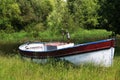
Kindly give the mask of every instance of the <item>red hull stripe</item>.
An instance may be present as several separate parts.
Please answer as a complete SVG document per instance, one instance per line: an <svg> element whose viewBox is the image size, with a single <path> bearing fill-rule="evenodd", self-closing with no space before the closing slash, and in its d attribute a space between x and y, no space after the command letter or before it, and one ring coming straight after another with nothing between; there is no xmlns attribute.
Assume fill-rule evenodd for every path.
<svg viewBox="0 0 120 80"><path fill-rule="evenodd" d="M20 53L22 56L34 58L43 59L51 57L55 58L53 57L60 57L73 55L82 54L88 52L101 50L106 49L113 47L114 47L114 44L115 40L113 39L111 39L109 40L97 42L93 44L94 43L88 43L84 45L85 44L81 45L78 45L73 47L56 50L50 51L41 52L37 52L25 51L20 50Z"/></svg>

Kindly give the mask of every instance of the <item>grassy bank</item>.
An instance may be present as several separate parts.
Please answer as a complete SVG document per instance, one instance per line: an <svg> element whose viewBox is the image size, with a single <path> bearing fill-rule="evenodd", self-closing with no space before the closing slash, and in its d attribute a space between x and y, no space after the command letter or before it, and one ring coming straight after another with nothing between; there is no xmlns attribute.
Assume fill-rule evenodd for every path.
<svg viewBox="0 0 120 80"><path fill-rule="evenodd" d="M18 42L31 41L36 41L34 40L38 41L36 40L43 41L63 41L63 38L62 33L56 33L49 31L37 32L33 31L29 32L21 31L22 32L17 32L9 34L8 34L4 32L0 32L0 41L9 42L9 41L12 42L10 41L14 42ZM71 40L75 42L78 41L80 42L78 43L83 42L85 42L95 40L96 38L96 40L108 38L108 36L112 33L105 30L99 30L101 29L95 30L97 29L89 30L80 29L74 32L70 32Z"/></svg>
<svg viewBox="0 0 120 80"><path fill-rule="evenodd" d="M0 56L0 79L3 80L120 80L120 56L115 56L114 61L114 62L113 66L108 68L102 67L97 67L90 65L85 65L77 66L77 67L68 63L61 62L57 62L54 64L49 63L47 64L41 65L43 64L38 64L21 60L19 57L19 56L10 57L8 56Z"/></svg>
<svg viewBox="0 0 120 80"><path fill-rule="evenodd" d="M56 34L53 35L52 33L48 32L39 33L39 34L37 37L32 33L27 34L29 33L23 31L23 32L8 34L4 33L0 34L0 80L120 80L120 36L118 36L117 43L114 60L114 64L110 67L106 68L104 67L94 66L91 64L82 65L78 66L75 66L69 63L63 62L50 62L46 64L37 64L35 63L22 60L18 54L17 49L19 45L29 40L49 41L49 40L53 41L62 40L62 36L60 34L61 37L56 36ZM72 40L73 41L74 41L77 43L79 43L91 41L108 38L108 34L109 36L111 33L104 30L82 30L71 34ZM14 53L14 55L10 57L9 53ZM4 55L4 53L7 53L8 55ZM50 37L52 36L53 38Z"/></svg>

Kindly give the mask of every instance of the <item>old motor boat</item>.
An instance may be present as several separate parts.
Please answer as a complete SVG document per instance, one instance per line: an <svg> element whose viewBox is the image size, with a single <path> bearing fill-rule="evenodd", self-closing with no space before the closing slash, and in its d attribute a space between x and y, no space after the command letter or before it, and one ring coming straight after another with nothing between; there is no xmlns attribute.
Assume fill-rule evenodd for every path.
<svg viewBox="0 0 120 80"><path fill-rule="evenodd" d="M111 66L113 61L114 53L114 47L115 39L113 38L110 39L100 40L99 41L91 42L80 44L75 45L74 43L70 43L54 42L36 42L26 43L22 45L19 46L19 50L21 55L24 59L30 59L34 61L35 62L46 63L48 60L48 58L58 58L62 60L66 60L76 65L78 65L88 63L92 63L96 65L107 66L105 67L110 66Z"/></svg>

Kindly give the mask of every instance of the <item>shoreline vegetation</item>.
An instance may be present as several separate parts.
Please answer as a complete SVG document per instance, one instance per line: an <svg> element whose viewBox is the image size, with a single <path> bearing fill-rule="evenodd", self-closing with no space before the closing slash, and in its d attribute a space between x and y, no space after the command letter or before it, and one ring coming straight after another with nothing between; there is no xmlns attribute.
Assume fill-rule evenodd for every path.
<svg viewBox="0 0 120 80"><path fill-rule="evenodd" d="M67 0L66 2L63 0L0 0L0 80L120 80L120 25L120 4L119 0ZM32 42L36 41L37 42L50 42L55 41L66 42L68 38L63 38L61 31L62 29L64 30L68 30L71 36L70 41L76 43L74 44L80 43L78 44L83 43L100 40L105 39L109 39L113 32L113 36L117 35L116 39L115 56L113 61L114 63L111 67L107 68L102 67L98 66L94 66L91 64L82 65L78 66L75 66L69 63L63 62L57 62L53 61L48 63L44 65L22 60L20 57L18 49L19 45L20 45L29 41Z"/></svg>
<svg viewBox="0 0 120 80"><path fill-rule="evenodd" d="M56 41L63 42L67 42L67 39L65 35L64 38L65 36L64 40L62 34L53 34L52 31L47 31L39 32L35 33L37 32L31 32L21 31L19 32L9 33L1 32L0 35L0 50L8 54L12 54L11 53L17 52L19 45L23 44L27 42L51 42ZM75 32L71 32L70 34L71 38L70 37L70 42L72 42L76 44L79 43L77 44L83 43L95 41L104 39L108 39L109 37L110 34L111 36L111 32L105 31L107 30L96 29L90 30L80 29Z"/></svg>
<svg viewBox="0 0 120 80"><path fill-rule="evenodd" d="M25 61L21 59L19 54L18 49L17 51L19 45L29 40L35 41L37 40L42 41L42 38L46 40L47 41L46 39L50 39L51 41L60 40L60 41L62 40L62 36L60 37L54 35L52 39L51 34L44 32L38 36L37 37L31 36L32 34L23 31L21 32L17 32L9 34L3 33L0 34L0 79L3 80L120 80L120 58L120 49L119 51L120 45L120 37L118 34L117 39L118 40L117 43L118 43L116 47L114 61L112 62L114 62L112 66L107 68L105 67L95 66L91 64L76 66L70 63L62 61L56 62L53 60L52 60L46 64L39 64L29 61ZM82 30L82 31L71 33L71 37L74 41L76 38L76 43L80 42L80 43L84 42L91 41L108 38L108 36L112 33L105 30ZM60 36L60 34L58 35ZM5 54L6 52L6 56ZM91 40L88 40L89 39Z"/></svg>

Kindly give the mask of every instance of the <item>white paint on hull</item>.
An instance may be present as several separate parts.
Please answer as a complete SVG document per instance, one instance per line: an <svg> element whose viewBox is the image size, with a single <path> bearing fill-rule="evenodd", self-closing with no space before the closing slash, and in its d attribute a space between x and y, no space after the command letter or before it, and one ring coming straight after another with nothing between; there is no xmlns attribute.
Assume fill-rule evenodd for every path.
<svg viewBox="0 0 120 80"><path fill-rule="evenodd" d="M74 55L62 57L59 59L64 60L66 60L76 65L84 64L89 63L93 63L93 64L107 67L111 66L113 62L114 52L114 48L112 47L113 48L102 50L90 52L85 53L81 54ZM33 62L42 63L46 63L47 61L47 59L33 59L32 58Z"/></svg>
<svg viewBox="0 0 120 80"><path fill-rule="evenodd" d="M76 65L78 65L88 63L93 63L93 64L107 67L111 66L113 62L114 52L114 48L110 48L110 49L101 50L92 52L90 52L83 54L74 55L62 58L60 58L68 61Z"/></svg>

